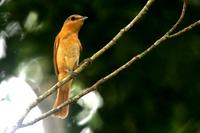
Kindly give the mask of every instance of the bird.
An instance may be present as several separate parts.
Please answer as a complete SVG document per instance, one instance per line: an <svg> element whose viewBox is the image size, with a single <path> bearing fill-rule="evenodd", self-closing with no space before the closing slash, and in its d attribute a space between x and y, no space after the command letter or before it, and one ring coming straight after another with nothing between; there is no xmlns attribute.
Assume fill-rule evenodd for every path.
<svg viewBox="0 0 200 133"><path fill-rule="evenodd" d="M79 32L84 22L88 17L76 14L68 17L65 21L60 31L56 37L54 43L53 58L53 62L55 71L58 81L62 80L67 76L71 74L73 74L73 70L78 66L80 54L82 50L82 46L80 41L78 37ZM67 82L62 86L58 88L57 95L54 103L53 108L55 108L60 105L64 102L68 100L69 98L70 89L72 84L72 78L71 80ZM67 105L57 112L54 113L53 116L61 119L65 119L68 115L69 111L69 105Z"/></svg>

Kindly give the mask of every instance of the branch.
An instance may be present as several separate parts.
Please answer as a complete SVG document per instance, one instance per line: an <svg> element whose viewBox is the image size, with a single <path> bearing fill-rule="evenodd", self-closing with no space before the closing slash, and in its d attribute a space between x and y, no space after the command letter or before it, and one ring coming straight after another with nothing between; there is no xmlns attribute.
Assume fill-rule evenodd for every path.
<svg viewBox="0 0 200 133"><path fill-rule="evenodd" d="M134 19L126 26L122 29L120 31L112 40L101 49L94 54L89 58L82 63L81 64L74 72L79 73L83 70L92 62L97 58L100 56L114 45L115 45L118 40L131 28L146 14L148 10L155 0L148 0L146 4ZM42 101L54 92L61 86L67 82L72 79L72 76L70 75L66 77L61 81L56 83L56 84L43 94L39 96L36 100L32 102L28 108L27 108L25 113L23 115L19 120L14 130L16 130L18 128L22 127L22 124L25 118L32 109L33 108L39 103Z"/></svg>
<svg viewBox="0 0 200 133"><path fill-rule="evenodd" d="M169 38L173 38L182 34L190 30L199 25L200 25L200 20L197 21L192 24L177 32L171 35L169 35Z"/></svg>
<svg viewBox="0 0 200 133"><path fill-rule="evenodd" d="M172 28L168 31L168 34L171 34L183 20L183 19L185 15L187 4L187 0L184 0L184 1L181 14L179 18Z"/></svg>
<svg viewBox="0 0 200 133"><path fill-rule="evenodd" d="M56 108L49 111L43 114L39 117L35 119L34 120L21 125L21 127L25 127L31 125L32 125L37 122L45 118L59 110L65 106L72 103L73 102L77 101L79 99L90 92L95 90L98 89L99 86L105 82L119 74L119 72L123 71L124 70L130 66L138 60L139 60L142 58L163 42L171 38L175 37L175 34L179 33L179 35L180 35L188 31L197 26L197 24L192 24L192 28L191 29L191 25L178 32L174 34L170 35L177 27L177 25L181 22L184 15L185 10L186 6L185 5L185 0L184 3L183 9L181 13L180 17L178 20L172 27L169 31L156 41L148 48L146 50L130 59L128 62L121 66L117 69L111 73L97 81L97 82L90 87L85 89L82 93L79 94L70 99L62 104ZM200 20L196 22L199 22L200 24ZM188 30L183 30L186 29Z"/></svg>

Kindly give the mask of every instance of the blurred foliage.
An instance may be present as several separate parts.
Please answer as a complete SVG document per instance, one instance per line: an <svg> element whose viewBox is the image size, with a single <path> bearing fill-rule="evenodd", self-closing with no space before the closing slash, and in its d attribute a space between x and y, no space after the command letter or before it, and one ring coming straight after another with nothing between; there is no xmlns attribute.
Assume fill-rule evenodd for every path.
<svg viewBox="0 0 200 133"><path fill-rule="evenodd" d="M99 128L94 128L94 132L109 133L200 133L200 108L199 104L200 100L200 33L199 27L179 37L169 40L153 51L144 58L133 65L129 69L124 71L117 76L101 86L99 90L104 99L104 105L100 110L97 120L93 120L95 122L101 121L102 126ZM28 60L34 57L41 56L45 56L51 63L54 39L62 26L65 19L72 14L79 14L88 16L89 18L85 23L80 33L80 37L83 47L83 51L81 55L81 60L91 55L106 44L120 29L130 22L143 6L147 0L134 0L130 1L126 0L112 0L108 1L104 0L84 0L80 1L68 0L11 0L5 2L0 8L0 28L4 29L7 23L11 21L18 21L22 27L22 34L7 39L7 58L1 60L0 69L5 71L7 75L12 74L19 63L24 60ZM98 59L77 78L87 86L91 85L101 77L109 73L127 61L133 56L141 52L153 43L157 39L163 35L175 22L179 16L182 6L182 0L164 0L160 1L156 1L150 9L148 14L133 28L120 39L115 46ZM178 28L178 30L192 23L196 20L200 19L200 0L189 0L189 4L184 21ZM34 16L34 24L27 23L28 16ZM53 64L49 64L52 76L54 73L53 68ZM91 125L96 125L97 123L92 124L91 120Z"/></svg>

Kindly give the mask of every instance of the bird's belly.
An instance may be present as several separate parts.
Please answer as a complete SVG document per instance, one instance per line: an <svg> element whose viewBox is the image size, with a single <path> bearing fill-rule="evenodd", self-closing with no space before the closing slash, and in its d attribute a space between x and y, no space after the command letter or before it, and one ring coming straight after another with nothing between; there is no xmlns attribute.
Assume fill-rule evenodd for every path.
<svg viewBox="0 0 200 133"><path fill-rule="evenodd" d="M57 56L57 64L58 70L59 72L64 71L66 71L66 69L73 70L74 67L78 64L80 53L80 49L78 45L79 44L68 45L67 43L66 46L62 47L58 47Z"/></svg>

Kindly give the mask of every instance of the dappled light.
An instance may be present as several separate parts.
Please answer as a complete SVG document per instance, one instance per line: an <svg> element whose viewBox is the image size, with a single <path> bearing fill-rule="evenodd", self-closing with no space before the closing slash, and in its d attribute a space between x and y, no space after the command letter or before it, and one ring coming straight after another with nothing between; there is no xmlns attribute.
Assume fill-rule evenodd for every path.
<svg viewBox="0 0 200 133"><path fill-rule="evenodd" d="M10 131L12 131L13 126L15 126L18 120L24 112L29 104L36 98L36 94L35 93L30 86L24 80L19 77L11 77L5 80L0 83L0 108L1 106L0 113L0 119L1 117L0 126L0 132L3 133L10 133ZM42 121L32 126L21 129L16 132L19 133L28 133L26 132L33 133L37 132L40 133L44 133L44 131ZM41 113L40 109L37 107L30 112L30 113L25 120L26 121L28 121L40 115Z"/></svg>
<svg viewBox="0 0 200 133"><path fill-rule="evenodd" d="M8 0L1 0L0 2L0 6L1 6Z"/></svg>
<svg viewBox="0 0 200 133"><path fill-rule="evenodd" d="M77 103L84 109L76 116L77 124L80 125L80 126L85 124L89 122L97 112L98 114L97 110L103 106L103 100L100 94L96 91L90 93L89 94L84 96L77 101Z"/></svg>
<svg viewBox="0 0 200 133"><path fill-rule="evenodd" d="M0 34L0 59L7 57L6 56L6 46L7 48L6 44L5 35L3 35L2 31Z"/></svg>
<svg viewBox="0 0 200 133"><path fill-rule="evenodd" d="M200 119L199 114L200 110L199 106L200 98L200 31L199 33L200 18L199 14L200 4L199 0L168 1L148 0L140 0L122 1L118 0L104 1L85 1L75 2L62 0L34 1L0 0L0 6L1 10L0 15L0 133L28 133L146 133L200 133ZM55 51L54 46L61 45L75 44L67 41L68 33L64 37L65 30L70 28L75 20L81 20L79 15L74 18L72 14L80 14L84 19L89 18L84 23L79 34L76 33L78 28L74 28L76 34L79 35L77 44L81 43L82 47L77 50L80 52L80 61L78 55L75 63L80 63L73 66L74 72L65 70L69 73L67 77L63 75L64 80L58 81L58 77L54 69ZM52 108L57 94L57 89L60 88L62 83L73 79L73 81L70 92L70 100L64 100L64 104L56 108ZM69 113L66 119L59 119L52 116L58 110L63 106L69 104ZM58 60L62 63L68 61L65 55L72 56L71 49L67 52L60 50L65 60ZM62 31L62 39L57 36L60 32L62 25L69 21L69 27ZM61 39L70 43L61 43Z"/></svg>
<svg viewBox="0 0 200 133"><path fill-rule="evenodd" d="M92 133L94 132L90 129L92 128L86 127L82 129L80 133Z"/></svg>
<svg viewBox="0 0 200 133"><path fill-rule="evenodd" d="M32 32L38 30L42 28L42 24L38 24L38 13L33 11L29 12L29 13L26 19L24 24L24 28L29 32Z"/></svg>

